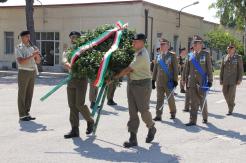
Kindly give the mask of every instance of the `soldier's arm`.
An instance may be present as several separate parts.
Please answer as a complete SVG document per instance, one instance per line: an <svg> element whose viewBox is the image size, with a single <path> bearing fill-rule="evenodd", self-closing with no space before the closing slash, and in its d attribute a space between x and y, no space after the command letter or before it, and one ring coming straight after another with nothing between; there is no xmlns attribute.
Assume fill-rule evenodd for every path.
<svg viewBox="0 0 246 163"><path fill-rule="evenodd" d="M184 77L184 81L187 82L188 80L189 72L190 70L189 57L188 55L185 65L185 70L184 74L185 72Z"/></svg>
<svg viewBox="0 0 246 163"><path fill-rule="evenodd" d="M130 67L128 67L124 69L119 73L114 76L113 79L114 80L118 79L129 74L134 70L129 66Z"/></svg>
<svg viewBox="0 0 246 163"><path fill-rule="evenodd" d="M116 74L113 78L115 81L115 79L119 79L121 77L128 75L132 72L138 69L139 69L139 68L143 62L144 64L146 59L142 56L139 56L135 58L134 59L127 68L123 69L120 73Z"/></svg>
<svg viewBox="0 0 246 163"><path fill-rule="evenodd" d="M178 81L178 63L176 55L174 55L173 58L173 72L174 70L173 75L174 75L173 78L174 81Z"/></svg>
<svg viewBox="0 0 246 163"><path fill-rule="evenodd" d="M212 84L213 80L213 73L212 68L213 70L212 66L211 57L209 53L207 53L207 68L208 82L211 82Z"/></svg>
<svg viewBox="0 0 246 163"><path fill-rule="evenodd" d="M37 64L40 64L41 63L41 59L40 55L36 55L35 57L34 55L34 59Z"/></svg>
<svg viewBox="0 0 246 163"><path fill-rule="evenodd" d="M21 53L20 49L16 48L16 50L17 62L20 64L27 64L29 60L37 56L38 55L39 55L38 51L34 51L31 56L27 57L23 57L22 52Z"/></svg>
<svg viewBox="0 0 246 163"><path fill-rule="evenodd" d="M72 69L71 68L71 65L68 61L67 57L67 53L68 52L64 51L62 57L62 61L64 65L64 68L68 70Z"/></svg>
<svg viewBox="0 0 246 163"><path fill-rule="evenodd" d="M186 67L187 67L185 62L184 66L181 76L181 81L184 82L185 82L185 77Z"/></svg>
<svg viewBox="0 0 246 163"><path fill-rule="evenodd" d="M222 59L220 70L220 84L223 84L223 80L224 68L224 56Z"/></svg>
<svg viewBox="0 0 246 163"><path fill-rule="evenodd" d="M242 56L240 54L238 61L238 67L237 80L237 84L240 84L242 81L244 69L243 66Z"/></svg>
<svg viewBox="0 0 246 163"><path fill-rule="evenodd" d="M158 63L155 63L154 66L152 77L152 80L156 81L157 75L157 68L158 64L157 66Z"/></svg>

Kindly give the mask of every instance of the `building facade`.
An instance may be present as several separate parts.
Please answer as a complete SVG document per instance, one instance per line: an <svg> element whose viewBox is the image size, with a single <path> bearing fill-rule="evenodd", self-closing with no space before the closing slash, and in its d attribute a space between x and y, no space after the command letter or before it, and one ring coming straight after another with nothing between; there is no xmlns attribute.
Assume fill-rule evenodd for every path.
<svg viewBox="0 0 246 163"><path fill-rule="evenodd" d="M101 3L79 4L49 5L39 6L35 6L34 11L34 17L37 45L40 49L43 58L42 62L44 71L54 71L58 72L63 71L62 62L62 53L69 45L69 40L68 35L72 30L81 31L87 31L103 24L112 24L119 20L129 23L129 28L134 29L138 32L146 33L148 37L148 50L152 53L157 45L157 40L162 37L164 37L170 41L174 51L178 52L178 48L183 47L189 48L192 36L196 34L203 36L206 33L218 27L220 25L210 22L204 21L202 17L184 13L181 14L180 27L177 27L178 23L178 11L168 8L140 0L135 1L107 2ZM25 6L0 7L0 68L5 69L10 69L15 66L15 59L14 50L20 41L18 38L19 32L26 29L25 10ZM243 39L242 33L235 31L229 31L234 33L239 39ZM219 59L220 57L213 55L214 59Z"/></svg>

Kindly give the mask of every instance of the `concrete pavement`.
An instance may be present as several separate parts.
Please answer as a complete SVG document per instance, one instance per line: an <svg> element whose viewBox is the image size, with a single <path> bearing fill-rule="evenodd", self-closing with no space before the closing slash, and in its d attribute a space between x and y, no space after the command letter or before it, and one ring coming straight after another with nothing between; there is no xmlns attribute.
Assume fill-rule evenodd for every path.
<svg viewBox="0 0 246 163"><path fill-rule="evenodd" d="M173 163L177 162L194 163L201 162L208 163L243 163L246 159L246 100L244 100L246 93L245 81L238 87L236 99L236 106L234 115L229 117L225 115L227 112L227 107L221 92L209 94L208 100L209 114L209 125L202 124L202 118L200 114L198 117L198 126L192 127L187 127L183 124L189 121L189 114L182 112L184 104L184 95L179 93L176 97L177 107L178 111L176 120L170 120L167 106L165 105L164 113L162 122L156 123L157 131L156 137L152 144L145 144L145 138L148 132L142 121L138 135L139 147L130 149L126 149L122 147L122 143L128 139L128 135L126 126L128 119L128 114L126 92L126 85L125 81L119 89L117 87L115 101L119 104L115 108L105 105L97 131L96 137L92 136L87 137L85 134L86 124L82 117L80 129L81 138L66 140L62 136L70 130L69 119L68 120L69 110L66 95L66 87L64 86L44 102L39 101L39 98L52 88L55 84L63 78L62 76L50 76L42 75L38 78L36 83L31 112L33 116L37 117L37 121L19 123L18 119L17 104L17 83L16 74L7 74L0 76L0 92L1 96L0 101L0 154L1 162L6 163L22 163L26 162L35 163L69 163L77 163L127 162L145 162L162 163L169 162ZM156 96L156 90L152 92L150 107L154 117L155 112ZM222 90L218 80L215 80L214 85L215 90ZM85 103L89 104L88 95Z"/></svg>

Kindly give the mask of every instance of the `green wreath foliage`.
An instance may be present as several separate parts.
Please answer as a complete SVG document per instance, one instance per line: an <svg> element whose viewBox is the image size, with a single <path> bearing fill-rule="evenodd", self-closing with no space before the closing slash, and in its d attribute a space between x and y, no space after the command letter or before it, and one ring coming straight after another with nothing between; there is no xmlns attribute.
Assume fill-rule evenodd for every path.
<svg viewBox="0 0 246 163"><path fill-rule="evenodd" d="M104 54L109 50L113 42L114 38L114 36L112 36L99 45L88 50L82 53L76 62L72 67L72 76L76 78L80 78L87 77L91 80L95 80L100 64ZM112 54L109 64L107 74L106 76L108 77L114 74L119 72L123 69L127 67L132 61L134 57L133 54L134 54L134 50L132 46L132 37L134 36L135 32L134 30L124 29L123 32L119 45L119 48L114 52ZM67 58L69 62L71 61L72 51L80 46L85 44L90 41L96 38L107 30L113 29L116 26L112 25L106 25L108 24L97 27L94 31L90 30L85 33L86 34L82 36L76 40L76 45L72 48L68 49L67 54Z"/></svg>

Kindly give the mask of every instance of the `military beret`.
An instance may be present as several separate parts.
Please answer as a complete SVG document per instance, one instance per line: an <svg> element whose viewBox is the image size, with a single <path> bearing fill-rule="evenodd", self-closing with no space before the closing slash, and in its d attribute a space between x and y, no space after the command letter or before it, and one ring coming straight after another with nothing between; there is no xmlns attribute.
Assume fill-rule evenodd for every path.
<svg viewBox="0 0 246 163"><path fill-rule="evenodd" d="M227 46L227 49L234 48L235 48L235 45L231 43Z"/></svg>
<svg viewBox="0 0 246 163"><path fill-rule="evenodd" d="M193 44L197 42L203 42L203 40L200 36L196 35L194 35L192 41Z"/></svg>
<svg viewBox="0 0 246 163"><path fill-rule="evenodd" d="M135 40L146 40L146 36L142 33L138 33L137 35L136 33L132 39Z"/></svg>
<svg viewBox="0 0 246 163"><path fill-rule="evenodd" d="M185 50L186 50L185 46L184 48L180 48L179 51L181 52Z"/></svg>
<svg viewBox="0 0 246 163"><path fill-rule="evenodd" d="M173 47L171 47L167 50L172 51L173 49Z"/></svg>
<svg viewBox="0 0 246 163"><path fill-rule="evenodd" d="M161 38L160 40L160 44L165 44L165 43L169 44L169 41L167 39Z"/></svg>
<svg viewBox="0 0 246 163"><path fill-rule="evenodd" d="M75 31L71 31L73 32L70 32L69 37L74 36L81 36L80 32Z"/></svg>
<svg viewBox="0 0 246 163"><path fill-rule="evenodd" d="M30 31L26 30L26 31L19 32L21 33L19 34L21 37L26 35L30 34Z"/></svg>

